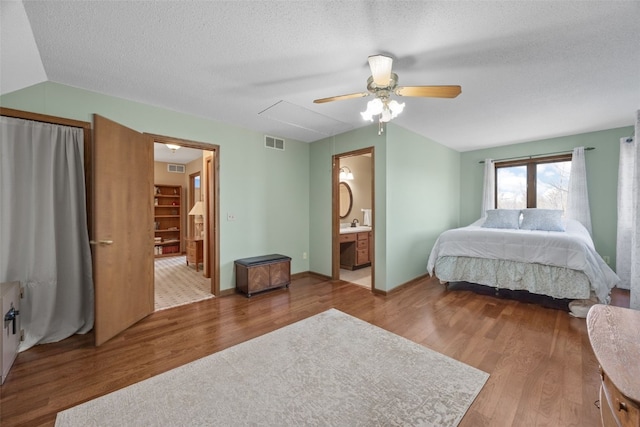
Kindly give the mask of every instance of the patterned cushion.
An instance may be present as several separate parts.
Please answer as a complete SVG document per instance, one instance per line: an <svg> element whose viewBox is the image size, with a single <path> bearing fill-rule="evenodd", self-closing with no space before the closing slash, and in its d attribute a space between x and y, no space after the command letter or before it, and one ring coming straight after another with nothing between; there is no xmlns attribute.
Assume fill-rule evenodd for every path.
<svg viewBox="0 0 640 427"><path fill-rule="evenodd" d="M495 209L495 210L486 210L487 217L485 221L482 225L482 227L489 228L512 229L518 229L521 211L516 209Z"/></svg>
<svg viewBox="0 0 640 427"><path fill-rule="evenodd" d="M542 209L526 209L522 211L523 215L523 219L520 228L527 230L556 231L564 232L565 228L562 222L562 216L563 212L562 210Z"/></svg>

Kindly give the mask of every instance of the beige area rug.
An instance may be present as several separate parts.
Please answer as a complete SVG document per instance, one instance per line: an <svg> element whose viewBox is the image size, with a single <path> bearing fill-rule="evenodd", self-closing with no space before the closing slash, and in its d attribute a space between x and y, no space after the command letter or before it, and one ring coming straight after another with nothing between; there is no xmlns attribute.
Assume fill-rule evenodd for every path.
<svg viewBox="0 0 640 427"><path fill-rule="evenodd" d="M276 426L292 425L349 426L387 426L391 425L454 426L458 424L488 378L488 374L337 310L332 309L104 396L58 413L55 426L240 426L253 425Z"/></svg>
<svg viewBox="0 0 640 427"><path fill-rule="evenodd" d="M202 270L196 273L195 266L186 266L186 256L178 256L174 257L160 258L155 259L155 311L161 310L186 304L214 297L210 291L210 280L206 278L202 275Z"/></svg>

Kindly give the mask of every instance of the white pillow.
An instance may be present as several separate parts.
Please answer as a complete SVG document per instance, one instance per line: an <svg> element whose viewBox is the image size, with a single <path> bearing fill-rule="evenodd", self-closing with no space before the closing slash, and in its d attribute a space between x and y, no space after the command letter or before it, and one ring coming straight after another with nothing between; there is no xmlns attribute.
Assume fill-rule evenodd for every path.
<svg viewBox="0 0 640 427"><path fill-rule="evenodd" d="M520 217L521 211L516 209L495 209L486 211L487 217L481 227L488 228L513 229L518 229L519 227Z"/></svg>
<svg viewBox="0 0 640 427"><path fill-rule="evenodd" d="M521 229L530 230L555 231L564 232L565 228L562 222L562 217L563 211L561 210L545 209L525 209L522 211L523 217L520 227Z"/></svg>

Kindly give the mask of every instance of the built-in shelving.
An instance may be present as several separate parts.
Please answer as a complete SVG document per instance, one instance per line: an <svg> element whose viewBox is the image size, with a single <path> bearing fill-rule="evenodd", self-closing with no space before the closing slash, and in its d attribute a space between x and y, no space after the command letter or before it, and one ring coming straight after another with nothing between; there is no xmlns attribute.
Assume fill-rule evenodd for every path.
<svg viewBox="0 0 640 427"><path fill-rule="evenodd" d="M162 257L179 255L181 252L182 229L181 231L182 217L182 190L181 186L155 184L154 205L155 237L154 250L155 257Z"/></svg>

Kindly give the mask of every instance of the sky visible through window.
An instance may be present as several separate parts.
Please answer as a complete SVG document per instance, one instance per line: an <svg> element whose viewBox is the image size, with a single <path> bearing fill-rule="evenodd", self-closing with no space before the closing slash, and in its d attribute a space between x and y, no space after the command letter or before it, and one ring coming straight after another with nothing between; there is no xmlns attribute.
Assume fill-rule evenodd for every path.
<svg viewBox="0 0 640 427"><path fill-rule="evenodd" d="M568 185L571 167L571 161L536 164L536 192L537 208L565 210L567 201ZM523 209L527 207L527 165L497 168L497 208L516 209Z"/></svg>

